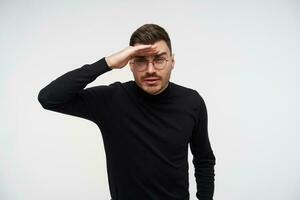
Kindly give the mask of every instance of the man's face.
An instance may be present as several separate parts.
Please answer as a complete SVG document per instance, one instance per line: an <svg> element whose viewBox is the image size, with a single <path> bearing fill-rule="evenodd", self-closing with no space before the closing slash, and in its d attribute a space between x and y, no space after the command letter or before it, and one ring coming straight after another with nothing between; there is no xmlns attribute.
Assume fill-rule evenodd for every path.
<svg viewBox="0 0 300 200"><path fill-rule="evenodd" d="M138 70L135 64L130 63L130 67L134 77L135 81L139 87L143 89L146 92L153 95L159 94L161 92L168 86L171 73L175 63L174 56L175 55L170 55L170 50L164 40L160 40L152 45L156 46L158 53L151 55L147 55L135 57L132 59L133 61L138 60L145 60L149 62L148 65L144 71L142 71ZM157 60L162 60L160 59L164 59L168 60L162 69L156 69L151 62ZM133 46L139 45L141 44L136 44ZM154 81L150 81L154 79L156 80Z"/></svg>

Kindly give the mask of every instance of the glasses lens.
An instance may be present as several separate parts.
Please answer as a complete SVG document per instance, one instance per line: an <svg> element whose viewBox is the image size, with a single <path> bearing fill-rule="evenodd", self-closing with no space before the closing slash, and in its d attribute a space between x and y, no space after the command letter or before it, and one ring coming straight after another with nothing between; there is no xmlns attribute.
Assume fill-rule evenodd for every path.
<svg viewBox="0 0 300 200"><path fill-rule="evenodd" d="M148 65L148 60L144 59L138 59L134 60L134 65L137 71L142 71L146 70L146 69ZM158 57L160 58L155 58L152 63L156 69L163 69L165 66L167 62L167 60L168 59L164 58Z"/></svg>
<svg viewBox="0 0 300 200"><path fill-rule="evenodd" d="M166 59L164 58L158 58L154 60L155 67L159 69L165 68L164 67L166 63Z"/></svg>
<svg viewBox="0 0 300 200"><path fill-rule="evenodd" d="M138 59L134 61L134 64L136 68L138 71L142 71L145 70L146 66L147 68L148 61L143 59Z"/></svg>

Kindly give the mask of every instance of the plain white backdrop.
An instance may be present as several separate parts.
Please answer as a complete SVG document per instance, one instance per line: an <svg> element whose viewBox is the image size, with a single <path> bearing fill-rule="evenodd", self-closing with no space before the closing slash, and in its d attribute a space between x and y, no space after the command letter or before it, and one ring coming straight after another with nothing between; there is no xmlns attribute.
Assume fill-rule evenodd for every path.
<svg viewBox="0 0 300 200"><path fill-rule="evenodd" d="M0 154L0 200L110 200L105 157L101 134L95 124L87 120L45 110L40 105L37 99L38 92L50 82L62 74L88 63L92 63L127 46L132 32L144 23L156 23L162 26L168 31L171 38L176 61L171 77L171 81L197 90L206 102L208 113L209 137L216 157L215 200L300 200L300 145L299 117L300 87L299 75L300 59L300 1L285 0L213 1L198 0L176 1L144 1L140 0L116 1L111 0L103 1L32 1L0 0L0 7ZM87 86L106 85L116 81L124 82L133 78L130 69L126 67L120 70L113 70L103 75ZM195 200L196 187L191 153L189 152L191 200Z"/></svg>

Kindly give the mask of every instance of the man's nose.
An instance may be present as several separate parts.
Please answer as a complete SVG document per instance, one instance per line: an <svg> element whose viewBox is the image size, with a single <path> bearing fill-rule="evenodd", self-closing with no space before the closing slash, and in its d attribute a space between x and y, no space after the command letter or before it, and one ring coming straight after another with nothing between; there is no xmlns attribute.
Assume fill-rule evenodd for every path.
<svg viewBox="0 0 300 200"><path fill-rule="evenodd" d="M155 71L155 68L152 62L148 62L147 71L147 72L151 73Z"/></svg>

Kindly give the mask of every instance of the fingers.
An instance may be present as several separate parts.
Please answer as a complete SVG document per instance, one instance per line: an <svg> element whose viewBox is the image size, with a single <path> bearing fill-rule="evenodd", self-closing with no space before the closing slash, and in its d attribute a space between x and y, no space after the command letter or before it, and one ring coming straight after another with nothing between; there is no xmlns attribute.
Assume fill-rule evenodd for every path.
<svg viewBox="0 0 300 200"><path fill-rule="evenodd" d="M133 47L136 51L149 49L152 48L153 45L149 44L148 45L142 44L138 44L140 45L133 46Z"/></svg>
<svg viewBox="0 0 300 200"><path fill-rule="evenodd" d="M141 50L136 52L136 55L141 56L147 56L155 54L159 51L155 49L148 49L146 50Z"/></svg>
<svg viewBox="0 0 300 200"><path fill-rule="evenodd" d="M151 55L158 53L158 51L156 47L157 46L151 45L138 45L136 46L135 47L135 52L134 54L138 56Z"/></svg>

